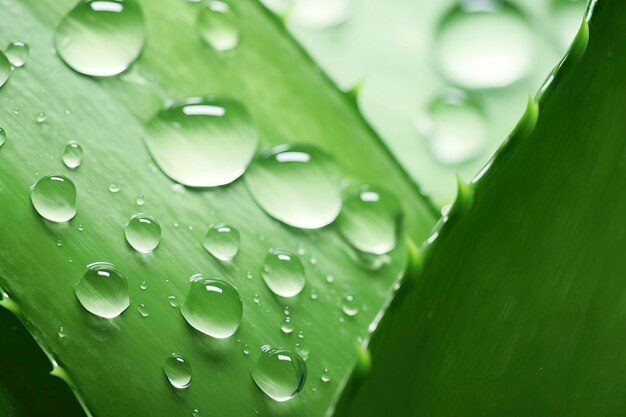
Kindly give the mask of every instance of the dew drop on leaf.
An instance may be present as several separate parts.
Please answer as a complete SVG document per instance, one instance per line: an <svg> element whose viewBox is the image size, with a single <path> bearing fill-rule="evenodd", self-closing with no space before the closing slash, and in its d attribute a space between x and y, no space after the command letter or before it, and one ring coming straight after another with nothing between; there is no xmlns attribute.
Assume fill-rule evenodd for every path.
<svg viewBox="0 0 626 417"><path fill-rule="evenodd" d="M147 317L151 314L150 313L147 307L142 302L137 308L138 311L143 318Z"/></svg>
<svg viewBox="0 0 626 417"><path fill-rule="evenodd" d="M35 117L35 121L40 124L44 123L46 121L47 117L45 113L43 112L39 112Z"/></svg>
<svg viewBox="0 0 626 417"><path fill-rule="evenodd" d="M328 369L325 368L323 371L323 372L320 379L321 379L322 382L326 383L330 382L331 378Z"/></svg>
<svg viewBox="0 0 626 417"><path fill-rule="evenodd" d="M77 168L82 163L83 155L83 150L80 144L76 142L72 141L65 146L64 152L62 158L63 162L68 168L73 169Z"/></svg>
<svg viewBox="0 0 626 417"><path fill-rule="evenodd" d="M21 67L26 64L28 58L29 52L29 48L27 44L23 42L19 41L14 41L6 48L4 52L9 61L13 66L17 68Z"/></svg>
<svg viewBox="0 0 626 417"><path fill-rule="evenodd" d="M442 164L447 165L461 164L478 156L485 150L487 137L487 127L484 109L479 102L471 98L464 91L453 89L447 89L429 103L426 113L417 120L416 124L419 134L423 137L436 160Z"/></svg>
<svg viewBox="0 0 626 417"><path fill-rule="evenodd" d="M9 60L4 53L0 52L0 87L2 87L7 81L8 80L12 70L10 61Z"/></svg>
<svg viewBox="0 0 626 417"><path fill-rule="evenodd" d="M185 389L191 384L192 374L191 375L192 370L190 364L181 356L177 354L173 354L164 361L162 367L163 371L168 381L174 388L181 389Z"/></svg>
<svg viewBox="0 0 626 417"><path fill-rule="evenodd" d="M280 145L265 152L252 164L245 177L246 183L251 194L262 209L274 218L292 226L305 229L315 229L323 227L334 221L340 211L342 203L340 192L342 176L333 158L315 147L307 145Z"/></svg>
<svg viewBox="0 0 626 417"><path fill-rule="evenodd" d="M292 297L298 295L303 289L306 283L304 267L299 257L291 252L279 249L272 249L266 256L264 260L261 273L264 281L268 288L275 294L282 297Z"/></svg>
<svg viewBox="0 0 626 417"><path fill-rule="evenodd" d="M186 299L181 308L182 315L191 326L197 330L212 337L222 339L230 336L235 333L240 324L243 312L243 305L237 290L229 284L218 279L208 278L198 273L190 278L190 288Z"/></svg>
<svg viewBox="0 0 626 417"><path fill-rule="evenodd" d="M112 76L122 73L137 59L143 48L145 35L143 25L143 17L141 9L136 0L117 1L109 0L87 0L79 2L63 19L57 28L55 36L55 46L58 54L69 67L82 74L96 76Z"/></svg>
<svg viewBox="0 0 626 417"><path fill-rule="evenodd" d="M35 209L41 217L54 222L66 222L73 218L76 214L76 188L72 180L63 175L50 175L42 178L31 188L31 201Z"/></svg>
<svg viewBox="0 0 626 417"><path fill-rule="evenodd" d="M291 325L291 321L290 317L285 317L282 324L281 325L281 331L285 334L291 334L294 330L292 323Z"/></svg>
<svg viewBox="0 0 626 417"><path fill-rule="evenodd" d="M306 365L304 361L298 354L282 348L272 348L268 346L264 346L260 355L257 361L251 370L252 377L258 387L267 395L276 401L282 402L290 399L297 395L303 388L306 381L307 373Z"/></svg>
<svg viewBox="0 0 626 417"><path fill-rule="evenodd" d="M93 314L104 318L111 319L118 316L129 307L130 303L127 279L111 264L104 262L99 262L87 265L87 270L79 282L74 286L74 290L77 297L82 306L88 311Z"/></svg>
<svg viewBox="0 0 626 417"><path fill-rule="evenodd" d="M226 261L233 259L238 253L240 245L240 235L237 229L231 226L223 224L218 224L210 227L203 242L203 246L207 252L219 260Z"/></svg>
<svg viewBox="0 0 626 417"><path fill-rule="evenodd" d="M473 89L503 87L529 75L533 67L535 46L528 18L518 7L506 0L464 0L450 10L440 21L436 34L435 59L442 74L452 82L461 86Z"/></svg>
<svg viewBox="0 0 626 417"><path fill-rule="evenodd" d="M208 2L204 7L199 10L197 20L197 26L200 36L210 47L219 52L228 51L237 47L240 41L240 29L241 23L236 9L229 2L213 0Z"/></svg>
<svg viewBox="0 0 626 417"><path fill-rule="evenodd" d="M344 314L348 316L352 317L357 315L359 311L359 307L357 303L352 295L348 295L343 298L341 305L341 308Z"/></svg>
<svg viewBox="0 0 626 417"><path fill-rule="evenodd" d="M396 198L388 191L368 185L362 185L348 194L344 202L343 209L337 221L337 227L344 238L356 249L363 252L379 255L389 252L396 246L398 227L400 216L400 207Z"/></svg>
<svg viewBox="0 0 626 417"><path fill-rule="evenodd" d="M234 100L211 97L203 98L198 97L185 99L161 111L148 123L145 139L148 148L161 170L173 180L190 187L213 187L230 183L242 175L252 159L256 150L258 141L257 134L247 110L243 105Z"/></svg>
<svg viewBox="0 0 626 417"><path fill-rule="evenodd" d="M127 242L137 251L143 253L150 253L158 246L161 240L161 227L157 220L152 217L142 213L134 214L127 224L124 231Z"/></svg>

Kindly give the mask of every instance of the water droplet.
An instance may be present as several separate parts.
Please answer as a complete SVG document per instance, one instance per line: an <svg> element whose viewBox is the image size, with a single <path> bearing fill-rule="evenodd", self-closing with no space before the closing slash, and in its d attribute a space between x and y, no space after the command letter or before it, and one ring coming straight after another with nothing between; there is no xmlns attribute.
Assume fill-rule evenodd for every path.
<svg viewBox="0 0 626 417"><path fill-rule="evenodd" d="M112 264L104 262L100 262L87 265L87 270L80 281L74 287L75 293L79 301L86 310L95 315L109 319L115 318L128 308L130 304L128 286L127 280Z"/></svg>
<svg viewBox="0 0 626 417"><path fill-rule="evenodd" d="M333 284L335 280L334 276L332 275L327 275L325 279L325 281L329 284Z"/></svg>
<svg viewBox="0 0 626 417"><path fill-rule="evenodd" d="M0 52L0 87L2 87L6 82L8 80L12 70L10 61L9 60L4 53Z"/></svg>
<svg viewBox="0 0 626 417"><path fill-rule="evenodd" d="M304 361L298 354L282 348L271 348L265 345L256 363L251 370L251 374L253 379L259 388L267 395L276 401L282 402L290 399L297 395L303 388L306 381L307 373L306 365Z"/></svg>
<svg viewBox="0 0 626 417"><path fill-rule="evenodd" d="M95 76L111 76L119 74L126 70L138 57L144 45L143 17L138 1L86 0L79 2L65 17L57 28L55 38L55 46L58 54L68 66L80 73Z"/></svg>
<svg viewBox="0 0 626 417"><path fill-rule="evenodd" d="M201 415L199 410L198 409L194 409L192 412L192 417L200 417Z"/></svg>
<svg viewBox="0 0 626 417"><path fill-rule="evenodd" d="M307 28L316 30L329 28L340 24L347 20L352 14L352 0L296 0L294 4L293 8L289 14L290 20L299 25Z"/></svg>
<svg viewBox="0 0 626 417"><path fill-rule="evenodd" d="M66 334L63 326L59 327L59 328L57 333L58 337L62 339L66 337Z"/></svg>
<svg viewBox="0 0 626 417"><path fill-rule="evenodd" d="M224 185L230 183L242 175L253 157L256 150L258 138L250 117L245 107L235 100L212 97L204 98L189 98L176 103L160 112L149 122L145 139L148 148L161 170L170 178L187 186L196 187L210 187Z"/></svg>
<svg viewBox="0 0 626 417"><path fill-rule="evenodd" d="M256 305L260 305L261 303L260 299L259 294L255 293L253 296L253 301Z"/></svg>
<svg viewBox="0 0 626 417"><path fill-rule="evenodd" d="M135 201L138 206L143 206L145 203L145 196L144 198L143 194L139 194L136 199Z"/></svg>
<svg viewBox="0 0 626 417"><path fill-rule="evenodd" d="M142 302L137 308L138 311L142 317L147 317L151 314L150 313L146 306Z"/></svg>
<svg viewBox="0 0 626 417"><path fill-rule="evenodd" d="M235 8L229 3L222 1L209 1L209 3L199 11L197 19L197 26L201 37L210 47L219 52L228 51L237 47L240 41L240 24L238 14Z"/></svg>
<svg viewBox="0 0 626 417"><path fill-rule="evenodd" d="M137 251L143 253L150 253L159 245L161 238L161 228L158 222L153 217L140 213L132 216L126 226L124 231L127 242Z"/></svg>
<svg viewBox="0 0 626 417"><path fill-rule="evenodd" d="M177 297L173 295L169 296L168 297L168 303L169 303L171 307L178 307L179 304L178 301Z"/></svg>
<svg viewBox="0 0 626 417"><path fill-rule="evenodd" d="M83 150L81 146L76 142L69 142L65 147L62 159L64 164L69 168L74 169L78 167L82 163L83 155Z"/></svg>
<svg viewBox="0 0 626 417"><path fill-rule="evenodd" d="M45 122L47 117L45 113L43 112L41 112L36 115L36 122L41 124Z"/></svg>
<svg viewBox="0 0 626 417"><path fill-rule="evenodd" d="M310 293L310 297L312 300L316 300L318 299L318 295L316 290L314 289L312 289Z"/></svg>
<svg viewBox="0 0 626 417"><path fill-rule="evenodd" d="M192 370L190 364L181 356L177 354L173 354L164 361L162 367L163 371L170 384L175 388L180 389L185 389L190 385L192 377L191 372Z"/></svg>
<svg viewBox="0 0 626 417"><path fill-rule="evenodd" d="M243 311L243 305L237 290L229 284L218 279L208 278L198 273L190 278L191 285L186 299L180 310L188 323L197 330L215 338L226 338L235 333L240 324Z"/></svg>
<svg viewBox="0 0 626 417"><path fill-rule="evenodd" d="M426 140L432 154L442 164L451 165L464 163L480 155L485 148L487 137L487 129L484 111L480 103L472 99L463 91L454 89L447 89L430 103L426 114L418 120L417 127L421 136Z"/></svg>
<svg viewBox="0 0 626 417"><path fill-rule="evenodd" d="M237 229L228 225L222 224L218 224L210 227L203 243L204 249L217 259L224 261L230 260L236 256L239 250L240 244L240 235Z"/></svg>
<svg viewBox="0 0 626 417"><path fill-rule="evenodd" d="M326 383L330 382L331 378L329 374L328 368L327 370L326 367L323 371L323 372L320 379L321 379L322 382Z"/></svg>
<svg viewBox="0 0 626 417"><path fill-rule="evenodd" d="M352 295L347 295L342 301L341 308L344 314L348 316L352 317L357 315L359 311L359 307L357 303Z"/></svg>
<svg viewBox="0 0 626 417"><path fill-rule="evenodd" d="M262 276L264 281L270 290L277 295L283 297L292 297L298 294L303 290L306 281L304 268L299 257L285 250L274 249L269 252L265 258L262 269Z"/></svg>
<svg viewBox="0 0 626 417"><path fill-rule="evenodd" d="M59 239L56 244L59 248L60 247L62 246L62 241Z"/></svg>
<svg viewBox="0 0 626 417"><path fill-rule="evenodd" d="M84 226L81 224L79 224L77 228L79 232L85 231L84 230Z"/></svg>
<svg viewBox="0 0 626 417"><path fill-rule="evenodd" d="M13 66L17 68L21 67L26 64L28 57L29 52L29 48L27 44L23 42L19 41L15 41L8 45L8 46L4 52L9 61Z"/></svg>
<svg viewBox="0 0 626 417"><path fill-rule="evenodd" d="M400 215L400 207L396 198L390 193L382 189L366 185L362 185L348 195L344 203L342 211L337 221L337 225L340 232L349 243L359 251L380 255L391 251L396 245L398 226Z"/></svg>
<svg viewBox="0 0 626 417"><path fill-rule="evenodd" d="M111 183L108 188L111 193L116 193L120 191L120 186L118 184L112 183Z"/></svg>
<svg viewBox="0 0 626 417"><path fill-rule="evenodd" d="M299 339L303 339L304 337L304 333L302 330L298 332L298 337Z"/></svg>
<svg viewBox="0 0 626 417"><path fill-rule="evenodd" d="M294 329L292 323L291 325L291 320L289 317L285 317L285 318L282 324L281 325L281 330L284 334L288 334L292 333Z"/></svg>
<svg viewBox="0 0 626 417"><path fill-rule="evenodd" d="M63 175L50 175L42 178L31 188L31 201L38 214L46 219L55 222L66 222L73 218L76 214L76 188L73 182L67 177Z"/></svg>
<svg viewBox="0 0 626 417"><path fill-rule="evenodd" d="M6 131L2 128L0 126L0 147L2 147L6 141Z"/></svg>
<svg viewBox="0 0 626 417"><path fill-rule="evenodd" d="M314 147L306 145L281 145L264 152L251 166L245 178L249 190L257 203L271 216L291 226L307 229L316 229L330 224L339 214L342 202L340 192L341 174L333 159L325 153Z"/></svg>
<svg viewBox="0 0 626 417"><path fill-rule="evenodd" d="M506 86L528 75L533 66L535 46L527 17L519 8L505 0L466 0L453 7L442 19L437 32L436 61L443 75L454 83L469 88L489 88Z"/></svg>
<svg viewBox="0 0 626 417"><path fill-rule="evenodd" d="M143 280L142 282L141 280L140 286L139 286L141 290L147 290L148 286L148 285L147 281Z"/></svg>
<svg viewBox="0 0 626 417"><path fill-rule="evenodd" d="M244 344L243 347L243 352L245 356L249 355L250 351L249 345L248 344Z"/></svg>

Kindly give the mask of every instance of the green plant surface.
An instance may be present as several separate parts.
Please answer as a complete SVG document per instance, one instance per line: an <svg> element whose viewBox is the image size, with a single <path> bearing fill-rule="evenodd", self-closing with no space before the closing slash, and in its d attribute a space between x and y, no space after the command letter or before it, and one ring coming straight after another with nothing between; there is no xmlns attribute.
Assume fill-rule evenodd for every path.
<svg viewBox="0 0 626 417"><path fill-rule="evenodd" d="M201 42L193 24L200 5L176 0L141 0L147 34L144 52L128 73L119 77L97 79L73 73L53 52L53 30L74 4L71 0L4 1L0 42L25 41L30 47L29 62L15 71L0 91L0 125L7 131L7 140L0 150L0 201L0 285L9 296L2 303L12 308L47 354L59 364L56 374L64 376L90 414L97 416L189 416L195 408L203 415L323 415L356 361L355 343L385 304L406 267L406 249L402 243L389 256L391 262L374 272L358 263L333 226L315 231L299 231L272 220L253 202L242 179L226 187L198 190L177 188L153 163L143 143L144 124L167 100L210 94L233 97L246 105L256 124L262 149L282 143L313 143L334 156L350 184L369 183L386 187L400 198L405 213L402 233L420 241L426 237L438 215L358 113L350 97L338 91L289 36L273 16L253 0L237 2L244 40L233 56L218 56ZM187 326L178 309L168 305L169 295L183 303L191 274L217 275L237 287L244 303L244 317L238 333L221 342L201 335ZM308 381L303 392L289 402L277 403L264 396L251 380L249 371L264 344L308 351ZM111 262L128 278L132 306L119 317L109 321L92 316L81 307L72 290L91 262ZM283 300L273 297L260 278L261 262L270 247L303 252L308 285L297 299ZM49 223L37 215L30 202L30 188L41 176L61 173L71 178L78 188L77 216L66 224ZM124 240L123 228L131 215L141 211L156 217L163 229L162 242L153 255L142 255L132 250ZM211 223L228 222L242 233L241 252L232 263L217 262L200 245ZM183 355L192 366L193 380L187 391L175 392L166 382L160 365L173 352ZM86 154L80 168L69 171L60 160L64 147L71 139L81 144ZM354 296L362 309L356 317L343 317L339 306L346 293ZM290 309L295 331L288 336L280 331L285 306ZM327 367L332 381L323 384L319 377ZM136 309L144 303L150 315L143 318ZM122 187L116 194L108 191L112 182ZM47 114L44 123L35 121L40 112ZM138 195L144 195L145 205L136 205ZM309 297L313 289L319 294L316 300ZM335 277L334 283L327 283L327 274ZM138 288L146 280L147 290Z"/></svg>
<svg viewBox="0 0 626 417"><path fill-rule="evenodd" d="M391 307L371 341L372 367L370 375L352 385L352 393L340 401L338 416L412 415L419 416L623 416L626 358L624 351L626 328L624 309L626 261L622 253L625 246L624 223L626 200L622 191L626 184L623 111L626 87L626 45L623 40L623 27L626 11L619 0L600 0L591 4L589 27L583 26L570 54L528 113L482 177L456 203L445 226L425 249L423 271Z"/></svg>
<svg viewBox="0 0 626 417"><path fill-rule="evenodd" d="M534 64L529 76L509 86L470 92L485 109L486 146L477 157L461 164L447 165L436 160L428 147L426 137L415 127L420 118L427 118L429 102L444 89L453 86L442 75L434 60L437 44L435 39L440 19L459 1L371 0L337 0L352 5L347 20L328 28L316 29L308 28L287 12L287 26L296 38L344 90L359 84L359 106L405 168L435 202L445 204L453 200L456 184L456 174L468 182L489 159L515 124L525 105L528 95L540 86L545 76L564 54L582 19L586 2L578 0L535 0L513 1L528 17L528 29L532 34ZM325 2L320 2L319 7L326 7ZM311 5L312 1L302 0Z"/></svg>

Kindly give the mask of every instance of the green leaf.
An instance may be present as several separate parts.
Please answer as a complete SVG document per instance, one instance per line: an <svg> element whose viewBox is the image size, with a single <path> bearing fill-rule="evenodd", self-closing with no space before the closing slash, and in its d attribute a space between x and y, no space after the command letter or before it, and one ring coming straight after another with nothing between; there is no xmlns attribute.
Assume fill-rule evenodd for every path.
<svg viewBox="0 0 626 417"><path fill-rule="evenodd" d="M622 191L626 184L623 108L626 101L626 45L622 31L626 10L618 0L600 0L591 4L589 31L585 22L568 57L538 97L538 117L530 110L483 176L476 182L471 210L451 215L426 253L423 273L393 305L371 340L372 368L367 378L353 381L351 396L344 396L338 406L337 416L413 415L420 416L610 416L623 414L626 359L624 352L626 328L624 309L626 260L624 256L626 200Z"/></svg>
<svg viewBox="0 0 626 417"><path fill-rule="evenodd" d="M74 73L52 52L54 29L73 4L71 0L12 0L3 5L2 42L21 40L29 44L32 53L25 67L15 70L0 91L0 119L8 139L0 150L2 213L0 217L0 284L10 297L2 303L12 304L30 333L59 365L55 373L65 378L91 413L100 417L134 415L189 415L196 408L204 415L232 415L294 413L303 416L323 415L358 358L353 341L364 333L386 302L406 265L406 250L402 243L390 255L390 263L376 272L363 267L332 226L316 231L300 231L271 220L252 200L242 180L225 187L206 190L172 190L173 183L155 167L142 141L145 122L161 107L163 100L213 94L235 98L246 105L257 126L262 148L284 143L309 143L325 149L335 157L349 182L378 184L394 192L403 201L405 232L418 240L424 239L438 215L358 113L351 98L336 89L270 14L252 0L237 2L242 23L243 43L232 57L220 57L202 43L193 25L199 5L175 0L141 1L148 36L144 52L129 73L115 78L95 79ZM238 334L221 342L204 337L187 326L178 310L167 303L170 295L184 301L190 275L198 273L220 276L238 288L244 303L244 318ZM250 378L249 370L265 343L308 352L309 381L301 395L285 403L275 403L262 394ZM122 316L109 321L91 316L79 304L72 289L91 262L113 262L129 281L131 306ZM259 277L262 259L271 247L304 251L308 286L296 301L276 299ZM30 203L29 189L41 176L60 173L71 177L78 189L78 215L67 224L52 224L39 217ZM143 211L157 218L163 227L163 240L154 254L146 256L135 252L124 241L123 228L131 215ZM224 264L212 259L200 245L210 223L231 223L242 232L242 249L234 263ZM193 368L193 381L189 389L177 393L168 386L160 366L173 351L184 356ZM60 158L67 141L79 142L85 150L84 163L73 172L64 167ZM352 294L362 307L357 317L343 317L339 305L345 294ZM289 307L296 332L288 336L280 332L284 307ZM319 378L327 367L332 380L324 385ZM143 318L136 309L143 303L151 315ZM111 183L122 184L118 193L108 191ZM146 205L136 206L137 195L143 194ZM35 120L40 111L47 115L44 123ZM138 288L141 281L149 283L146 291ZM309 296L313 289L320 295L316 301ZM334 284L327 283L327 274L335 277ZM244 345L249 345L250 355L243 354ZM66 337L58 337L61 326Z"/></svg>

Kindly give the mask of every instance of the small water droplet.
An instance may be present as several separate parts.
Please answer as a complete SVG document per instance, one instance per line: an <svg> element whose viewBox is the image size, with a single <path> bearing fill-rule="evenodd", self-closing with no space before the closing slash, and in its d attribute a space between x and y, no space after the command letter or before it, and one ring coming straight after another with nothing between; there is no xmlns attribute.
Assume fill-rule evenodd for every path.
<svg viewBox="0 0 626 417"><path fill-rule="evenodd" d="M26 64L28 58L29 52L29 48L27 44L23 42L19 41L15 41L8 45L8 46L4 52L9 61L13 66L17 68L21 67Z"/></svg>
<svg viewBox="0 0 626 417"><path fill-rule="evenodd" d="M334 276L332 275L328 275L325 277L325 281L329 284L333 284L335 280Z"/></svg>
<svg viewBox="0 0 626 417"><path fill-rule="evenodd" d="M291 319L289 317L285 317L285 318L282 324L281 325L281 330L284 334L288 334L292 333L294 329L291 323Z"/></svg>
<svg viewBox="0 0 626 417"><path fill-rule="evenodd" d="M240 235L237 229L231 226L223 224L218 224L210 227L208 232L203 242L203 246L211 255L220 260L225 261L231 260L237 255L240 245Z"/></svg>
<svg viewBox="0 0 626 417"><path fill-rule="evenodd" d="M150 313L146 306L142 302L137 308L138 311L142 317L147 317L151 314Z"/></svg>
<svg viewBox="0 0 626 417"><path fill-rule="evenodd" d="M192 371L190 364L181 356L177 354L173 354L164 361L162 367L163 371L170 384L175 388L180 389L185 389L190 385L192 377L191 373Z"/></svg>
<svg viewBox="0 0 626 417"><path fill-rule="evenodd" d="M140 286L139 286L141 290L147 290L148 286L148 285L147 281L143 280L142 282L141 280Z"/></svg>
<svg viewBox="0 0 626 417"><path fill-rule="evenodd" d="M65 147L62 159L64 164L70 169L74 169L78 167L82 163L83 155L83 150L81 146L76 142L71 141Z"/></svg>
<svg viewBox="0 0 626 417"><path fill-rule="evenodd" d="M298 337L299 339L303 339L304 337L304 333L302 330L298 332Z"/></svg>
<svg viewBox="0 0 626 417"><path fill-rule="evenodd" d="M357 303L352 295L346 295L342 301L341 308L341 309L345 315L352 317L357 315L359 311L359 307Z"/></svg>
<svg viewBox="0 0 626 417"><path fill-rule="evenodd" d="M527 16L516 6L505 0L465 0L453 7L440 21L436 37L436 61L443 75L454 83L469 88L489 88L506 86L528 75L533 66L535 47Z"/></svg>
<svg viewBox="0 0 626 417"><path fill-rule="evenodd" d="M111 193L115 193L119 192L121 188L120 185L113 183L111 183L108 188Z"/></svg>
<svg viewBox="0 0 626 417"><path fill-rule="evenodd" d="M170 296L168 296L168 302L172 308L173 306L174 308L179 306L178 300L176 296L172 295Z"/></svg>
<svg viewBox="0 0 626 417"><path fill-rule="evenodd" d="M309 29L320 30L336 26L347 20L352 14L353 0L296 0L289 15L290 20L301 26Z"/></svg>
<svg viewBox="0 0 626 417"><path fill-rule="evenodd" d="M194 409L192 412L192 417L200 417L201 415L200 411L198 409Z"/></svg>
<svg viewBox="0 0 626 417"><path fill-rule="evenodd" d="M63 326L59 327L59 328L57 333L58 337L62 339L66 337L66 334Z"/></svg>
<svg viewBox="0 0 626 417"><path fill-rule="evenodd" d="M253 379L259 388L267 395L276 401L282 402L290 399L297 395L303 388L306 381L307 373L306 365L304 361L298 354L282 348L271 348L265 345L256 363L251 370L251 374Z"/></svg>
<svg viewBox="0 0 626 417"><path fill-rule="evenodd" d="M229 284L218 279L208 278L198 273L190 278L190 288L186 299L180 310L188 323L197 330L215 338L227 338L236 332L240 324L243 311L243 304L237 290Z"/></svg>
<svg viewBox="0 0 626 417"><path fill-rule="evenodd" d="M74 287L75 293L79 301L86 310L95 315L109 319L115 318L128 308L130 304L127 279L111 264L104 262L99 262L87 265L87 270L80 281Z"/></svg>
<svg viewBox="0 0 626 417"><path fill-rule="evenodd" d="M126 226L124 231L127 242L137 251L143 253L149 253L156 249L160 242L161 238L161 228L159 223L153 217L140 213L132 216Z"/></svg>
<svg viewBox="0 0 626 417"><path fill-rule="evenodd" d="M261 303L260 299L259 294L255 293L253 296L253 302L257 305L261 305Z"/></svg>
<svg viewBox="0 0 626 417"><path fill-rule="evenodd" d="M36 122L41 124L45 122L47 117L45 113L43 112L41 112L36 115Z"/></svg>
<svg viewBox="0 0 626 417"><path fill-rule="evenodd" d="M73 218L76 214L76 188L73 182L67 177L63 175L50 175L41 178L31 189L31 201L36 211L45 219L55 222L66 222Z"/></svg>
<svg viewBox="0 0 626 417"><path fill-rule="evenodd" d="M316 290L314 289L312 289L310 293L310 297L312 300L316 300L318 299L318 295Z"/></svg>
<svg viewBox="0 0 626 417"><path fill-rule="evenodd" d="M253 275L251 271L247 271L246 273L246 277L248 280L252 280L253 279Z"/></svg>
<svg viewBox="0 0 626 417"><path fill-rule="evenodd" d="M243 105L234 100L212 97L201 98L195 97L178 102L158 113L148 124L145 139L148 148L161 170L173 180L190 187L212 187L228 184L241 176L254 156L258 142L257 134L247 110Z"/></svg>
<svg viewBox="0 0 626 417"><path fill-rule="evenodd" d="M86 0L80 2L66 15L57 28L55 36L55 46L58 54L69 67L80 73L95 76L111 76L119 74L126 70L138 57L144 45L144 32L142 11L137 1Z"/></svg>
<svg viewBox="0 0 626 417"><path fill-rule="evenodd" d="M144 198L143 194L139 194L136 199L135 201L137 206L143 206L145 203L145 196Z"/></svg>
<svg viewBox="0 0 626 417"><path fill-rule="evenodd" d="M59 239L56 244L59 248L60 247L62 246L62 241Z"/></svg>
<svg viewBox="0 0 626 417"><path fill-rule="evenodd" d="M250 351L249 345L248 344L244 344L243 347L242 352L243 350L244 355L249 355Z"/></svg>
<svg viewBox="0 0 626 417"><path fill-rule="evenodd" d="M323 372L320 379L321 379L322 382L326 383L330 382L331 378L329 374L329 372L327 368L326 367L323 371Z"/></svg>
<svg viewBox="0 0 626 417"><path fill-rule="evenodd" d="M285 250L274 249L269 252L265 258L262 269L262 276L264 281L270 290L277 295L283 297L292 297L300 293L303 289L306 283L304 267L299 257Z"/></svg>
<svg viewBox="0 0 626 417"><path fill-rule="evenodd" d="M417 127L419 134L425 139L430 150L437 161L445 165L462 164L478 156L484 151L487 140L487 129L485 112L480 103L461 90L453 89L448 89L431 101L427 109L427 113L418 120Z"/></svg>
<svg viewBox="0 0 626 417"><path fill-rule="evenodd" d="M342 211L337 220L337 227L344 238L356 249L363 252L379 255L389 252L396 246L398 227L401 212L399 203L393 195L385 190L367 185L362 185L348 195L344 202Z"/></svg>
<svg viewBox="0 0 626 417"><path fill-rule="evenodd" d="M12 70L10 61L9 60L4 53L0 52L0 87L2 87L7 81L8 80ZM14 114L15 114L19 114L19 110L18 113L16 113L14 110Z"/></svg>
<svg viewBox="0 0 626 417"><path fill-rule="evenodd" d="M197 27L201 37L210 47L219 52L229 51L237 47L240 41L240 23L237 11L230 3L223 1L209 1L208 4L199 11L197 19Z"/></svg>
<svg viewBox="0 0 626 417"><path fill-rule="evenodd" d="M2 147L6 141L6 131L2 128L0 126L0 147Z"/></svg>
<svg viewBox="0 0 626 417"><path fill-rule="evenodd" d="M305 229L316 229L327 225L334 221L340 211L342 203L340 192L341 174L333 159L325 153L314 147L306 145L280 145L265 152L251 165L245 178L249 191L263 210L276 219L292 226Z"/></svg>
<svg viewBox="0 0 626 417"><path fill-rule="evenodd" d="M84 226L81 224L79 224L77 228L79 232L85 231L84 230Z"/></svg>

